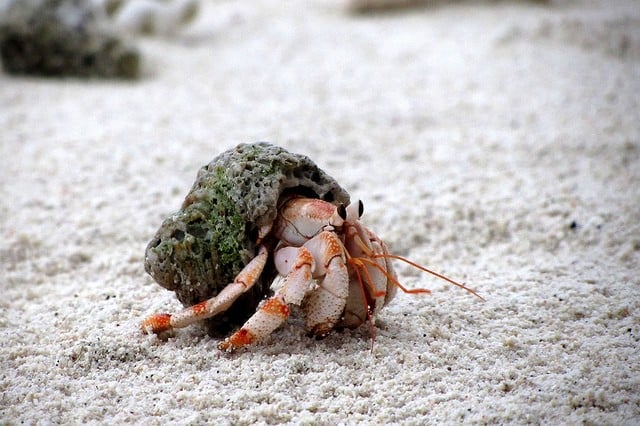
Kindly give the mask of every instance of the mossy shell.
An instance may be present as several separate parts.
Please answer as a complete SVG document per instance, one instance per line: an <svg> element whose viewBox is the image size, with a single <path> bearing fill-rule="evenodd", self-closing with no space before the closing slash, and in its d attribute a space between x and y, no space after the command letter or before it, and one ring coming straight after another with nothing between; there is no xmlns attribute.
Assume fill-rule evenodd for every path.
<svg viewBox="0 0 640 426"><path fill-rule="evenodd" d="M319 168L306 156L291 153L280 147L264 142L250 144L242 144L221 154L199 170L196 180L178 212L174 213L165 220L146 249L145 269L160 285L175 292L179 300L187 307L215 296L226 286L255 255L258 228L275 220L279 201L285 196L296 194L325 200L337 204L349 202L349 195L335 180ZM211 335L222 335L240 325L254 313L259 302L270 293L271 282L276 274L271 259L255 286L237 300L228 311L206 321Z"/></svg>

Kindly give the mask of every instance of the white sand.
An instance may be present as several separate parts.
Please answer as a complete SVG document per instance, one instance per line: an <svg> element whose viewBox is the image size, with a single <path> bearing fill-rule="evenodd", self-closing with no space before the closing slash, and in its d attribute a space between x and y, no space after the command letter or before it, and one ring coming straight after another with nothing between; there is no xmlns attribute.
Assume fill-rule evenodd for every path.
<svg viewBox="0 0 640 426"><path fill-rule="evenodd" d="M455 3L384 15L350 17L341 1L206 2L203 14L182 39L143 41L148 76L136 83L0 77L0 293L0 423L234 423L556 423L637 424L640 419L640 7L638 1L566 1L544 6L527 2ZM488 299L484 303L465 292L398 264L404 284L433 288L433 296L400 295L379 317L373 355L367 327L315 341L307 338L297 317L262 344L232 356L221 354L200 326L187 327L166 343L140 333L137 324L148 313L179 309L178 301L144 274L143 250L164 216L178 208L201 165L236 143L266 139L311 157L365 204L365 222L390 243L394 251L468 283Z"/></svg>

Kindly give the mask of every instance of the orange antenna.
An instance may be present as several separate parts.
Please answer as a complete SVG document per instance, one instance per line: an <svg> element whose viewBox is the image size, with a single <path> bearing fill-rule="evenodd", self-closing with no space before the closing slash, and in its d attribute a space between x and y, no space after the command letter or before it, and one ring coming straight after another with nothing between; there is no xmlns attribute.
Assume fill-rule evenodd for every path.
<svg viewBox="0 0 640 426"><path fill-rule="evenodd" d="M452 279L445 276L429 269L423 266L403 257L397 255L389 254L372 254L371 257L376 258L387 258L399 260L404 262L416 268L433 275L454 285L467 291L485 302L485 299L476 292L463 284L457 282ZM396 281L398 280L393 280L402 290L408 293L415 293L415 290L406 290ZM427 292L431 292L427 290Z"/></svg>
<svg viewBox="0 0 640 426"><path fill-rule="evenodd" d="M361 269L362 269L368 280L364 280L367 286L372 293L373 297L377 298L386 295L386 291L376 291L373 285L373 280L368 270L364 264L368 260L365 258L356 258L350 257L347 262L350 263ZM384 273L387 278L391 279L390 275L382 268L379 269ZM360 278L359 273L357 278Z"/></svg>
<svg viewBox="0 0 640 426"><path fill-rule="evenodd" d="M404 286L394 277L389 273L380 265L376 262L370 259L366 258L357 258L360 262L369 264L373 266L379 270L391 281L404 292L408 294L431 294L430 290L422 288L413 289L409 289ZM372 257L385 257L383 256L375 255Z"/></svg>
<svg viewBox="0 0 640 426"><path fill-rule="evenodd" d="M369 305L366 291L364 287L363 281L358 268L364 268L365 271L364 265L360 262L354 261L354 258L349 257L348 262L353 264L357 267L353 269L356 274L361 290L367 318L369 326L371 337L371 353L373 354L374 345L376 334L371 313L371 310ZM368 285L371 286L371 284Z"/></svg>
<svg viewBox="0 0 640 426"><path fill-rule="evenodd" d="M455 281L454 280L427 268L410 260L400 256L387 253L375 254L362 240L357 234L354 239L354 240L359 247L368 258L356 258L363 262L368 263L380 270L384 275L404 292L409 294L422 293L430 294L432 292L427 289L407 289L396 279L390 275L387 271L375 262L372 261L371 258L386 258L400 260L416 268L433 275L454 285L467 291L485 302L485 299L478 294L478 293L464 285Z"/></svg>

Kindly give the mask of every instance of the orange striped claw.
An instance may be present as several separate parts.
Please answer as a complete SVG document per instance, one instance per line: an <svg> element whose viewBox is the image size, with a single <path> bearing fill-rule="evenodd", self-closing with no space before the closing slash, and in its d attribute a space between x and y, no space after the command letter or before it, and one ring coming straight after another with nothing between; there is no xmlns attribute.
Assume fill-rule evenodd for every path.
<svg viewBox="0 0 640 426"><path fill-rule="evenodd" d="M155 314L150 316L143 321L141 325L142 331L146 334L160 334L168 331L172 329L171 322L171 314Z"/></svg>

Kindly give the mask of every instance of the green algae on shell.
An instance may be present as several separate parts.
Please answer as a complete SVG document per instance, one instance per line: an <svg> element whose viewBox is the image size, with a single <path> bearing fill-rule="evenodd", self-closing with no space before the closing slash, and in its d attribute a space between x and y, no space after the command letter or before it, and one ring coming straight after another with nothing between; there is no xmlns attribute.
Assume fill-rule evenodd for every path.
<svg viewBox="0 0 640 426"><path fill-rule="evenodd" d="M294 194L325 200L337 204L349 202L349 195L339 184L305 156L291 153L280 147L264 142L242 144L221 154L199 170L196 180L178 212L166 218L145 251L145 269L160 285L175 292L178 299L187 307L215 296L233 279L255 254L258 229L272 222L276 217L278 204L282 197ZM270 261L257 283L225 312L206 321L209 333L216 336L228 333L231 328L239 326L254 313L259 302L270 293L270 286L276 272Z"/></svg>

